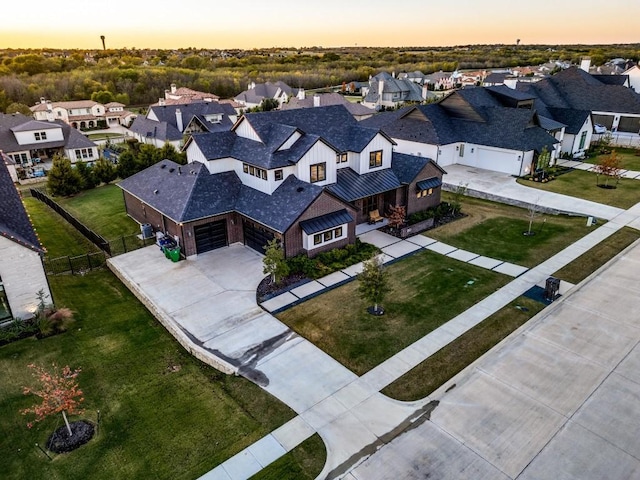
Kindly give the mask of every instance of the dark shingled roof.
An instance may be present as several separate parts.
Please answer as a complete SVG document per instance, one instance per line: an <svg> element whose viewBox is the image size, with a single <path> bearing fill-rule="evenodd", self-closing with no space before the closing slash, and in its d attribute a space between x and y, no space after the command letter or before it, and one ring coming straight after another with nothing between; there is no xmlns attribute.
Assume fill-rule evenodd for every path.
<svg viewBox="0 0 640 480"><path fill-rule="evenodd" d="M0 208L0 235L9 239L32 250L43 253L44 251L36 235L18 192L12 180L6 165L3 161L0 161L0 197L2 200L2 208Z"/></svg>
<svg viewBox="0 0 640 480"><path fill-rule="evenodd" d="M345 208L338 211L330 213L324 215L300 222L300 226L306 234L310 235L336 227L353 221L354 219Z"/></svg>
<svg viewBox="0 0 640 480"><path fill-rule="evenodd" d="M359 175L349 168L343 168L337 171L337 183L329 185L326 188L340 198L348 202L350 202L381 193L397 189L401 184L398 178L392 169L386 169L361 175Z"/></svg>
<svg viewBox="0 0 640 480"><path fill-rule="evenodd" d="M165 122L160 122L146 118L147 117L137 116L129 128L133 132L138 134L146 138L155 138L162 141L179 141L182 137L182 133L174 126Z"/></svg>
<svg viewBox="0 0 640 480"><path fill-rule="evenodd" d="M625 86L629 79L629 75L614 75L596 74L592 74L593 77L599 81L604 84L611 85L618 85Z"/></svg>
<svg viewBox="0 0 640 480"><path fill-rule="evenodd" d="M640 114L640 95L630 89L619 84L613 84L603 83L601 78L589 74L578 68L572 67L532 84L518 84L516 88L536 95L547 107L564 108L569 108L577 110Z"/></svg>
<svg viewBox="0 0 640 480"><path fill-rule="evenodd" d="M164 160L118 183L120 187L176 222L186 222L221 214L236 211L280 233L284 233L323 191L322 187L298 180L295 176L289 175L271 196L242 184L235 172L226 172L211 175L204 164L196 162L181 166L169 160Z"/></svg>
<svg viewBox="0 0 640 480"><path fill-rule="evenodd" d="M434 166L444 174L447 173L440 166L432 162L432 160L427 158L393 152L392 161L392 169L401 184L408 184L412 182L427 164L431 162Z"/></svg>
<svg viewBox="0 0 640 480"><path fill-rule="evenodd" d="M0 150L6 153L10 153L18 151L52 148L64 148L69 149L94 147L97 145L84 135L60 120L52 122L47 122L35 121L30 117L20 114L0 114ZM46 129L62 128L63 140L59 140L43 142L37 142L21 145L17 142L14 132L25 131L41 131Z"/></svg>

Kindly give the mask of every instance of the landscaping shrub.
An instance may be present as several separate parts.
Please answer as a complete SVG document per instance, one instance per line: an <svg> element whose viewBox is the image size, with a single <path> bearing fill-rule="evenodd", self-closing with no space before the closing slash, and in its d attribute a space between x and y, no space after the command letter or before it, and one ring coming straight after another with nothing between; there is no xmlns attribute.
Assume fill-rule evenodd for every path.
<svg viewBox="0 0 640 480"><path fill-rule="evenodd" d="M361 242L358 238L355 243L339 249L334 249L320 254L314 258L309 258L305 255L299 255L287 260L291 274L302 274L307 277L313 279L322 277L331 273L348 267L354 264L368 259L378 252L378 248L373 245Z"/></svg>

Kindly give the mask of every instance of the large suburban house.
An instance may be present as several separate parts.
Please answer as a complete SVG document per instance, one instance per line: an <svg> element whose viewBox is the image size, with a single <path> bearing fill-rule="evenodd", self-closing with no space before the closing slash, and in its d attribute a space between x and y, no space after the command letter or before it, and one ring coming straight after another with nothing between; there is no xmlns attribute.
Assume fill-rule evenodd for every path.
<svg viewBox="0 0 640 480"><path fill-rule="evenodd" d="M20 178L28 178L34 176L34 171L42 168L42 164L49 161L56 155L61 155L70 159L72 163L80 161L85 162L91 162L99 159L98 146L77 130L60 120L52 121L40 121L24 115L17 113L15 114L0 114L0 151L15 163L8 167L12 170L11 175L14 181Z"/></svg>
<svg viewBox="0 0 640 480"><path fill-rule="evenodd" d="M246 114L227 132L193 134L185 146L188 162L185 167L165 160L120 182L128 214L138 222L151 224L154 230L164 232L176 238L187 257L240 241L264 254L263 246L273 237L280 241L288 258L302 253L312 257L323 251L353 243L357 224L366 223L386 213L390 206L404 205L408 214L439 204L443 169L427 158L395 153L393 140L380 130L361 126L343 105Z"/></svg>
<svg viewBox="0 0 640 480"><path fill-rule="evenodd" d="M311 97L307 97L303 89L300 89L297 96L292 98L281 106L281 110L286 110L300 108L308 108L321 107L335 105L343 105L356 120L363 120L372 116L376 113L374 110L365 106L360 103L349 102L344 96L338 93L333 93L315 94Z"/></svg>
<svg viewBox="0 0 640 480"><path fill-rule="evenodd" d="M408 79L399 79L385 72L381 72L369 80L369 85L361 89L363 97L362 104L367 107L377 110L385 108L396 108L406 103L418 103L422 102L433 95L426 87Z"/></svg>
<svg viewBox="0 0 640 480"><path fill-rule="evenodd" d="M177 87L175 83L171 83L170 89L164 91L164 98L159 99L158 105L170 105L194 103L207 102L218 102L220 97L212 93L198 91L185 87Z"/></svg>
<svg viewBox="0 0 640 480"><path fill-rule="evenodd" d="M298 94L298 89L293 88L281 81L269 82L257 84L254 82L249 83L247 90L243 91L234 98L235 101L241 104L246 108L253 108L258 106L266 99L272 99L277 100L280 106L285 103Z"/></svg>
<svg viewBox="0 0 640 480"><path fill-rule="evenodd" d="M640 131L640 95L621 83L626 80L628 86L628 77L621 75L591 75L581 68L572 67L532 84L518 84L517 89L536 97L539 103L537 109L543 104L556 121L565 122L561 116L555 116L558 111L564 115L582 117L583 112L590 112L592 124L598 124L613 132L621 132L637 135ZM593 130L589 131L584 136L584 130L577 132L575 142L588 148ZM570 150L563 145L563 151ZM572 154L576 151L574 147Z"/></svg>
<svg viewBox="0 0 640 480"><path fill-rule="evenodd" d="M138 116L129 128L131 135L142 143L148 143L160 148L166 143L170 143L177 149L181 149L185 137L192 133L223 131L230 130L237 118L236 112L231 104L215 102L201 102L155 106L151 106L145 116Z"/></svg>
<svg viewBox="0 0 640 480"><path fill-rule="evenodd" d="M396 142L396 152L432 158L440 166L459 164L521 176L534 171L539 155L546 151L554 158L559 140L548 129L562 135L563 125L556 122L543 126L544 122L532 108L533 100L527 97L508 97L504 98L489 89L478 87L457 90L437 103L407 107L397 111L381 113L362 122L366 126L379 128Z"/></svg>
<svg viewBox="0 0 640 480"><path fill-rule="evenodd" d="M50 292L41 257L44 251L36 235L18 192L4 163L0 161L0 196L2 200L2 207L0 211L0 322L15 318L27 319L33 317L38 307L38 300L37 296L40 291L50 299Z"/></svg>
<svg viewBox="0 0 640 480"><path fill-rule="evenodd" d="M124 109L125 105L117 102L111 102L105 105L99 103L91 100L52 102L41 98L39 103L30 108L36 120L44 121L61 120L76 129L82 130L96 128L100 127L105 128L118 125L128 125L136 115Z"/></svg>

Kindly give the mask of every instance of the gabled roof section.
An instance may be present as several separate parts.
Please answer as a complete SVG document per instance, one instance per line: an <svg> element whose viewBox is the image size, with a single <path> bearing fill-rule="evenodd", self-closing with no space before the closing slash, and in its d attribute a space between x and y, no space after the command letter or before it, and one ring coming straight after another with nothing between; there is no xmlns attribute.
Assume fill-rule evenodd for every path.
<svg viewBox="0 0 640 480"><path fill-rule="evenodd" d="M443 174L447 173L440 166L428 158L394 152L393 151L392 163L391 167L396 176L401 184L408 184L415 180L418 175L429 162Z"/></svg>
<svg viewBox="0 0 640 480"><path fill-rule="evenodd" d="M96 144L77 130L60 120L56 120L53 122L38 122L29 117L19 114L0 114L0 150L7 153L36 149L55 148L64 148L68 149L77 148L87 148L96 147ZM16 141L15 132L20 130L21 125L35 122L45 124L49 129L60 128L64 139L44 142L37 142L21 145ZM42 128L36 128L36 130L42 130ZM31 128L24 130L28 132Z"/></svg>
<svg viewBox="0 0 640 480"><path fill-rule="evenodd" d="M375 111L359 103L353 103L346 100L344 96L338 93L328 93L324 94L319 94L300 99L296 97L291 98L288 102L282 105L282 110L287 110L299 108L316 108L314 97L318 97L319 107L322 107L336 105L343 105L354 117L369 115L373 115Z"/></svg>
<svg viewBox="0 0 640 480"><path fill-rule="evenodd" d="M45 253L36 235L18 192L12 180L4 161L0 161L0 197L2 200L2 208L0 208L0 235L36 252Z"/></svg>
<svg viewBox="0 0 640 480"><path fill-rule="evenodd" d="M15 132L36 131L54 129L60 128L59 124L52 122L47 122L35 120L32 120L16 126L10 129Z"/></svg>
<svg viewBox="0 0 640 480"><path fill-rule="evenodd" d="M164 214L176 222L184 222L228 212L233 210L240 190L241 183L235 172L227 172L215 175L211 175L205 166L197 161L187 165L181 165L169 160L163 160L150 167L127 178L118 183L121 188Z"/></svg>
<svg viewBox="0 0 640 480"><path fill-rule="evenodd" d="M155 138L162 141L177 141L182 139L182 133L174 126L166 122L161 122L149 119L142 116L137 116L129 128L133 132L147 138Z"/></svg>
<svg viewBox="0 0 640 480"><path fill-rule="evenodd" d="M243 185L239 199L235 209L242 214L281 233L285 233L300 216L323 192L322 187L298 180L295 176L289 175L272 195L268 195L259 191Z"/></svg>

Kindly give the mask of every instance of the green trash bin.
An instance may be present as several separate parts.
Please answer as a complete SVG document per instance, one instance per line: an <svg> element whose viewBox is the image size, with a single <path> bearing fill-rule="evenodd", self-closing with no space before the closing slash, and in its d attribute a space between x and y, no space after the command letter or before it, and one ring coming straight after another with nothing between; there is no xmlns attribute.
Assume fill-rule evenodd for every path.
<svg viewBox="0 0 640 480"><path fill-rule="evenodd" d="M164 253L166 258L168 259L172 258L170 256L170 249L166 247L165 248L163 245L162 250Z"/></svg>
<svg viewBox="0 0 640 480"><path fill-rule="evenodd" d="M176 247L172 249L169 249L169 258L174 262L178 262L180 259L180 247Z"/></svg>

